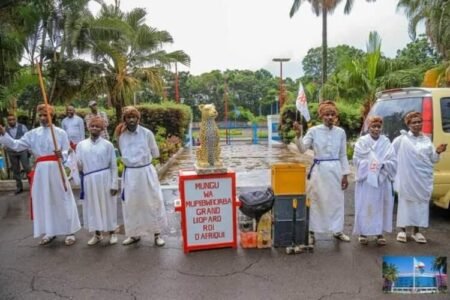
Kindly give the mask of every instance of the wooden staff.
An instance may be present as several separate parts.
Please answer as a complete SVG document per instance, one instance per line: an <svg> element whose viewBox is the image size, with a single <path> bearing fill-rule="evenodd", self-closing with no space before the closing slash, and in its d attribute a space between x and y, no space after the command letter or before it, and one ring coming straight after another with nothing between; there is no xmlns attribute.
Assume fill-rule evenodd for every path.
<svg viewBox="0 0 450 300"><path fill-rule="evenodd" d="M52 122L52 118L50 113L48 101L44 85L40 64L37 61L36 63L39 80L41 90L45 105L48 121L50 128L52 139L55 151L57 151L58 147ZM64 171L62 165L60 157L59 156L57 161L60 174L64 188L65 191L67 191L67 187L66 182L64 175Z"/></svg>

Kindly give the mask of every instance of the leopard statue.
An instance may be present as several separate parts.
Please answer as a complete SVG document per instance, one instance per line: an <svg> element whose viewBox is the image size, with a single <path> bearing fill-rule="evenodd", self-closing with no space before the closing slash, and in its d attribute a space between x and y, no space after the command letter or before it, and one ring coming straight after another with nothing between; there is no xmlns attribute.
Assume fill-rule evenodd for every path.
<svg viewBox="0 0 450 300"><path fill-rule="evenodd" d="M199 135L200 146L197 150L196 155L197 160L196 167L199 168L220 168L224 166L220 158L220 151L219 142L220 140L219 131L215 120L218 114L214 104L200 104L199 107L201 114L201 119Z"/></svg>

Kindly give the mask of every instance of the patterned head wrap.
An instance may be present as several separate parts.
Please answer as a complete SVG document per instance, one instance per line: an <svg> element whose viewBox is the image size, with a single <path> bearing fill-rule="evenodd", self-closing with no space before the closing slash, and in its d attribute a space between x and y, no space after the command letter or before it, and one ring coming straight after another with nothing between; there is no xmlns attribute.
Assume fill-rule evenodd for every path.
<svg viewBox="0 0 450 300"><path fill-rule="evenodd" d="M115 132L116 138L118 138L126 129L126 123L125 121L126 117L131 116L136 116L139 122L141 116L139 111L133 106L127 106L122 109L122 122L116 127Z"/></svg>
<svg viewBox="0 0 450 300"><path fill-rule="evenodd" d="M95 125L102 129L103 131L105 128L105 122L103 118L99 116L93 116L90 120L90 125Z"/></svg>
<svg viewBox="0 0 450 300"><path fill-rule="evenodd" d="M422 115L420 112L411 112L407 114L404 119L406 125L410 125L409 124L413 118L421 118L419 119L423 120Z"/></svg>
<svg viewBox="0 0 450 300"><path fill-rule="evenodd" d="M319 117L322 118L325 114L327 111L331 110L335 112L336 116L338 115L338 111L336 105L333 101L329 100L325 100L327 101L324 101L319 104L318 111Z"/></svg>
<svg viewBox="0 0 450 300"><path fill-rule="evenodd" d="M46 108L48 107L50 114L50 115L54 115L54 110L53 106L49 105L46 106L45 104L40 104L37 106L37 110L38 114L47 114L47 110Z"/></svg>
<svg viewBox="0 0 450 300"><path fill-rule="evenodd" d="M369 127L374 123L380 124L381 125L383 124L383 120L382 117L376 116L369 116L367 119L367 123Z"/></svg>

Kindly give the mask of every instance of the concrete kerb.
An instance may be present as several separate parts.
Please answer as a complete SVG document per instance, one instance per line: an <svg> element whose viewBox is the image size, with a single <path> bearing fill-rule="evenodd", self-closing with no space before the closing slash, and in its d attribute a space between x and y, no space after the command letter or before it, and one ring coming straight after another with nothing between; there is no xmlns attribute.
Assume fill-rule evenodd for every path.
<svg viewBox="0 0 450 300"><path fill-rule="evenodd" d="M163 165L159 165L155 166L159 178L162 178L170 167L175 161L179 155L183 152L184 148L182 147L165 163ZM0 180L0 192L9 191L15 191L16 189L16 181L14 180ZM29 185L28 180L22 180L24 190L29 190ZM71 185L72 189L78 189L81 187L73 184ZM119 185L121 179L119 177Z"/></svg>

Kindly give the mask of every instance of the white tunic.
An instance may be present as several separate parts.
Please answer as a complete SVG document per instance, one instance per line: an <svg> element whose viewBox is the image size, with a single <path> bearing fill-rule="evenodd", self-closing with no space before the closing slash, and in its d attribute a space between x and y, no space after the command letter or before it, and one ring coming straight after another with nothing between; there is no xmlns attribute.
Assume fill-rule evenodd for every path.
<svg viewBox="0 0 450 300"><path fill-rule="evenodd" d="M342 177L350 173L346 150L346 136L345 132L342 128L334 126L330 129L322 124L310 128L302 140L300 137L296 142L297 146L302 153L312 148L314 152L315 159L337 159L330 161L322 161L314 166L311 176L307 186L307 193L311 201L310 216L310 230L316 232L331 232L335 233L343 231L344 221L344 193L341 187Z"/></svg>
<svg viewBox="0 0 450 300"><path fill-rule="evenodd" d="M82 118L76 115L75 115L71 118L67 117L63 119L61 123L61 127L65 130L68 136L69 141L74 142L72 143L77 144L81 141L85 139L85 129L84 122Z"/></svg>
<svg viewBox="0 0 450 300"><path fill-rule="evenodd" d="M34 180L31 192L32 200L34 223L34 238L44 233L50 236L59 235L65 235L74 233L81 228L76 204L71 187L65 175L67 190L65 192L58 166L57 161L46 161L37 163L35 170ZM50 128L41 126L26 133L21 139L17 140L12 139L9 135L0 136L0 143L16 151L31 150L35 157L54 155L54 148L52 140ZM57 143L63 152L67 152L69 148L69 143L66 132L58 127L54 127Z"/></svg>
<svg viewBox="0 0 450 300"><path fill-rule="evenodd" d="M162 229L167 223L162 193L156 170L151 163L152 159L159 157L159 151L153 133L149 130L139 125L135 132L126 131L119 136L119 148L121 152L123 162L126 167L123 172L122 177L122 202L125 233L128 236L135 236L146 235L154 233L160 233Z"/></svg>
<svg viewBox="0 0 450 300"><path fill-rule="evenodd" d="M433 186L433 165L439 161L439 156L436 152L435 148L431 141L427 136L421 135L416 137L410 132L402 131L400 136L393 141L394 148L397 154L398 166L398 171L395 180L395 187L398 193L397 226L402 227L411 226L428 227L429 215L429 202L431 197Z"/></svg>
<svg viewBox="0 0 450 300"><path fill-rule="evenodd" d="M90 231L114 231L117 227L117 196L111 196L111 189L118 190L118 181L116 157L114 147L111 142L100 137L95 141L89 138L82 141L78 144L76 154L79 169L85 174L83 187L84 185L83 213L84 227Z"/></svg>
<svg viewBox="0 0 450 300"><path fill-rule="evenodd" d="M356 170L355 203L355 216L353 233L360 235L379 235L384 232L392 232L393 207L394 201L392 183L395 177L397 166L397 162L395 152L389 140L386 136L382 135L376 141L368 134L359 138L356 144L353 159ZM376 178L374 184L369 180L372 175Z"/></svg>

